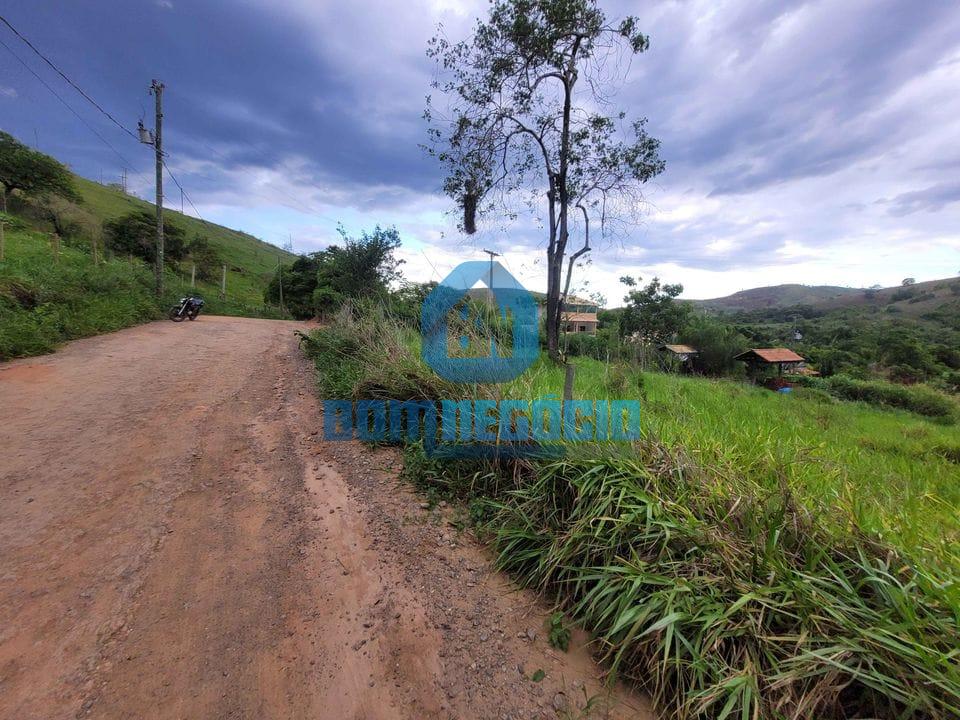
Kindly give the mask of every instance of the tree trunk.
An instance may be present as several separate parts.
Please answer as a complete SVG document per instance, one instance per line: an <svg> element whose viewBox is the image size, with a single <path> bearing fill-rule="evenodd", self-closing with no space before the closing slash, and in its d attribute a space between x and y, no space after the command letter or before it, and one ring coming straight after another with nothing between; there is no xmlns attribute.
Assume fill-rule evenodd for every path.
<svg viewBox="0 0 960 720"><path fill-rule="evenodd" d="M547 291L545 324L547 340L548 355L555 360L559 358L559 323L553 321L559 317L559 283L554 283L554 267L562 264L562 258L558 259L556 255L557 228L555 182L554 175L549 176L550 189L548 193L549 215L549 228L550 232L547 255L548 259L547 270Z"/></svg>
<svg viewBox="0 0 960 720"><path fill-rule="evenodd" d="M559 296L560 276L559 270L562 266L562 258L558 258L555 253L548 254L548 279L545 322L546 326L548 353L551 358L555 360L559 358L559 321L561 308Z"/></svg>
<svg viewBox="0 0 960 720"><path fill-rule="evenodd" d="M570 150L570 131L573 87L576 81L576 62L581 40L579 35L573 44L564 77L564 101L562 118L560 154L558 160L558 171L555 177L551 178L551 220L553 220L554 200L559 200L559 214L558 223L552 224L551 245L548 250L547 329L548 351L552 358L558 359L560 355L559 347L562 307L560 296L561 292L563 261L568 238L569 189L567 185L567 174Z"/></svg>

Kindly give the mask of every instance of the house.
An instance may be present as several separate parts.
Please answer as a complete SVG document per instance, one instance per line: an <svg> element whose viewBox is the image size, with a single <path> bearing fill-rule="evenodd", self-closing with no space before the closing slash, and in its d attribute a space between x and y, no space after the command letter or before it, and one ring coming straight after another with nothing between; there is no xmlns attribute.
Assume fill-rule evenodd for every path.
<svg viewBox="0 0 960 720"><path fill-rule="evenodd" d="M595 302L570 296L564 304L561 314L561 331L569 333L579 333L596 334L598 327L598 315L599 307ZM466 292L467 296L475 300L493 302L493 292L484 287L477 287ZM538 318L542 319L545 314L546 296L541 293L530 293L535 297L537 304Z"/></svg>
<svg viewBox="0 0 960 720"><path fill-rule="evenodd" d="M761 375L765 370L776 368L778 376L782 376L785 370L791 372L802 366L806 359L789 349L780 347L781 348L757 348L748 350L734 357L734 359L746 363L749 372L753 375Z"/></svg>
<svg viewBox="0 0 960 720"><path fill-rule="evenodd" d="M561 328L567 333L579 333L596 334L598 326L598 305L591 301L569 296L563 304L561 315Z"/></svg>

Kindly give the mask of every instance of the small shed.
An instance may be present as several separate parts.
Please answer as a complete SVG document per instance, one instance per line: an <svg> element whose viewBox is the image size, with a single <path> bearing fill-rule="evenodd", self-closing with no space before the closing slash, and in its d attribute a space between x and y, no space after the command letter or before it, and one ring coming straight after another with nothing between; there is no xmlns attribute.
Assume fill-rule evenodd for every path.
<svg viewBox="0 0 960 720"><path fill-rule="evenodd" d="M679 365L685 372L693 372L693 362L699 351L692 346L681 344L663 344L657 348L662 354L672 365L675 369Z"/></svg>
<svg viewBox="0 0 960 720"><path fill-rule="evenodd" d="M752 374L757 374L766 369L776 367L778 376L783 374L785 370L789 372L800 366L805 360L802 356L787 348L757 348L748 350L734 357L734 359L745 363Z"/></svg>
<svg viewBox="0 0 960 720"><path fill-rule="evenodd" d="M665 344L658 347L661 352L671 354L681 361L686 362L691 360L698 354L698 350L689 345L677 344Z"/></svg>

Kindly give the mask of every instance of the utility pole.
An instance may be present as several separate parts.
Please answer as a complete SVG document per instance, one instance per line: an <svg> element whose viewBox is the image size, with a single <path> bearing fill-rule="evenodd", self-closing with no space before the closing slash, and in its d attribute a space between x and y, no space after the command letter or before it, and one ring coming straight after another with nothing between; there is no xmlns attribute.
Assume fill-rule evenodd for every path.
<svg viewBox="0 0 960 720"><path fill-rule="evenodd" d="M490 257L489 284L490 296L492 305L495 301L494 298L493 275L493 269L494 257L500 256L500 254L491 250L483 249L483 252L487 253Z"/></svg>
<svg viewBox="0 0 960 720"><path fill-rule="evenodd" d="M126 194L127 192L127 169L123 168L121 179L121 185L123 193Z"/></svg>
<svg viewBox="0 0 960 720"><path fill-rule="evenodd" d="M183 190L184 189L180 188L181 204L181 214L185 213L184 212L184 195Z"/></svg>
<svg viewBox="0 0 960 720"><path fill-rule="evenodd" d="M151 89L155 97L155 125L154 140L156 171L156 207L157 221L156 244L156 294L161 297L163 293L164 247L162 174L163 164L162 141L162 95L164 84L154 79L151 84Z"/></svg>
<svg viewBox="0 0 960 720"><path fill-rule="evenodd" d="M141 143L153 145L155 150L156 172L156 213L157 217L155 274L156 294L162 296L163 290L164 245L163 222L163 199L162 178L163 162L162 139L162 93L165 87L163 83L155 79L151 81L150 91L155 97L155 129L152 134L144 127L142 121L138 123L139 138Z"/></svg>

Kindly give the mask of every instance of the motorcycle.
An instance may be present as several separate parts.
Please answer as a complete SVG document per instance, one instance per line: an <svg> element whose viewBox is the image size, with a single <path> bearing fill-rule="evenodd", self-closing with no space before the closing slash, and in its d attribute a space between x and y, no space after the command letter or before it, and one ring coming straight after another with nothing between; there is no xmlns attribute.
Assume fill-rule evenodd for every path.
<svg viewBox="0 0 960 720"><path fill-rule="evenodd" d="M186 319L193 321L199 314L204 302L202 298L195 296L188 296L181 299L179 305L172 307L168 314L169 319L175 322L180 322Z"/></svg>

